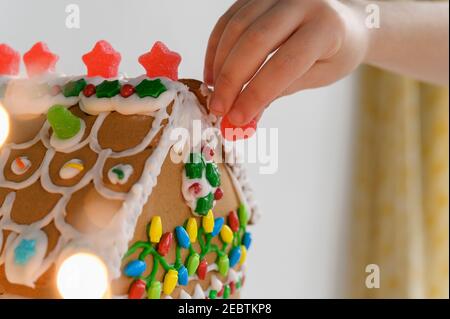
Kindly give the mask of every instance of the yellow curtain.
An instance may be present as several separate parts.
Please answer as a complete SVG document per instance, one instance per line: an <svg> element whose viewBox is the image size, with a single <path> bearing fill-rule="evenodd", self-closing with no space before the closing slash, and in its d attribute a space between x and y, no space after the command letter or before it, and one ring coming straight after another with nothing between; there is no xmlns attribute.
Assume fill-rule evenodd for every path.
<svg viewBox="0 0 450 319"><path fill-rule="evenodd" d="M371 67L364 67L361 76L360 123L355 172L352 237L350 261L350 297L361 298L449 298L449 98L447 89L422 84L416 81ZM366 266L373 264L379 266L380 288L367 288L366 280L373 272L366 272Z"/></svg>

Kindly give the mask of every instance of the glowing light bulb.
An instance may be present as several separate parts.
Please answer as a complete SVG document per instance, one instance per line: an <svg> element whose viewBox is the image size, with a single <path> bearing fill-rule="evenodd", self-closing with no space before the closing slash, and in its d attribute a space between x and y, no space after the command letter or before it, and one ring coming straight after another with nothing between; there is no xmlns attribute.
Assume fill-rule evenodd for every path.
<svg viewBox="0 0 450 319"><path fill-rule="evenodd" d="M87 253L77 253L64 260L59 268L57 276L57 284L58 290L64 299L97 299L105 297L105 295L108 289L108 271L103 261L95 255Z"/></svg>
<svg viewBox="0 0 450 319"><path fill-rule="evenodd" d="M9 118L8 114L1 104L0 105L0 148L6 140L9 134L10 124L9 122Z"/></svg>

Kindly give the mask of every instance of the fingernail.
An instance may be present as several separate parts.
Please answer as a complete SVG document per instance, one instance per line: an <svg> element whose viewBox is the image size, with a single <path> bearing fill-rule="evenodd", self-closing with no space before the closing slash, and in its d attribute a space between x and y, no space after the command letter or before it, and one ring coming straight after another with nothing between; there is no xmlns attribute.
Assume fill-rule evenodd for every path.
<svg viewBox="0 0 450 319"><path fill-rule="evenodd" d="M245 124L244 122L244 118L243 114L239 111L235 110L231 110L227 115L228 118L231 123L236 126L240 126Z"/></svg>
<svg viewBox="0 0 450 319"><path fill-rule="evenodd" d="M217 115L223 115L225 108L222 102L215 97L213 93L210 104L210 110Z"/></svg>

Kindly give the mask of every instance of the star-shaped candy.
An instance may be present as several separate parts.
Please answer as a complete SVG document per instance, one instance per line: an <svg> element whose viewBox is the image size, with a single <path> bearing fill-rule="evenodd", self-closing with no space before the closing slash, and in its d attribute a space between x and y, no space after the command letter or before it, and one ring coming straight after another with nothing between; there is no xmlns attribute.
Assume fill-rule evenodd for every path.
<svg viewBox="0 0 450 319"><path fill-rule="evenodd" d="M169 50L162 42L158 41L153 46L150 52L144 54L139 57L139 63L146 69L147 77L166 77L176 81L178 78L178 67L181 61L181 56L177 53Z"/></svg>
<svg viewBox="0 0 450 319"><path fill-rule="evenodd" d="M26 53L24 54L23 58L26 68L27 72L30 77L34 76L41 75L48 72L52 72L55 70L55 66L59 58L59 57L51 52L48 48L46 44L42 42L38 42Z"/></svg>
<svg viewBox="0 0 450 319"><path fill-rule="evenodd" d="M16 75L19 73L20 61L20 54L16 51L6 44L0 44L0 75Z"/></svg>
<svg viewBox="0 0 450 319"><path fill-rule="evenodd" d="M95 77L97 76L105 78L112 78L117 77L118 73L118 68L121 61L121 54L115 50L107 41L102 40L98 41L92 51L84 55L82 58L83 61L87 67L87 73L88 77Z"/></svg>

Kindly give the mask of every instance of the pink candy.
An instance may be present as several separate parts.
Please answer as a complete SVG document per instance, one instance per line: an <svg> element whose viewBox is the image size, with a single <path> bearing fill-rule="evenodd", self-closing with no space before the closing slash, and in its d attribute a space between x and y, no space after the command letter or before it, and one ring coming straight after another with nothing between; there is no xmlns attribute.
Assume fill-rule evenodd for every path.
<svg viewBox="0 0 450 319"><path fill-rule="evenodd" d="M162 42L158 41L153 46L150 52L144 54L139 57L139 62L146 70L148 77L166 77L171 79L175 81L178 80L178 67L181 61L181 56L177 53L169 50Z"/></svg>
<svg viewBox="0 0 450 319"><path fill-rule="evenodd" d="M51 52L48 48L46 44L42 42L38 42L26 53L24 54L23 58L26 68L27 72L30 77L44 74L48 72L54 72L56 63L58 61L59 57Z"/></svg>
<svg viewBox="0 0 450 319"><path fill-rule="evenodd" d="M16 51L7 45L5 44L0 44L0 75L12 75L10 76L16 75L19 73L20 63L20 54Z"/></svg>
<svg viewBox="0 0 450 319"><path fill-rule="evenodd" d="M83 61L87 67L87 73L88 77L93 77L97 76L105 78L112 78L117 77L118 73L118 68L121 61L121 54L113 49L113 48L107 41L101 40L103 41L98 41L92 51L84 55L82 58Z"/></svg>

